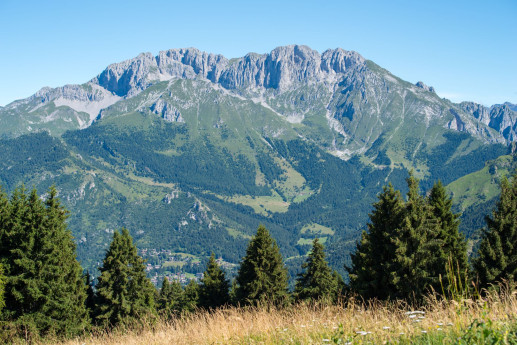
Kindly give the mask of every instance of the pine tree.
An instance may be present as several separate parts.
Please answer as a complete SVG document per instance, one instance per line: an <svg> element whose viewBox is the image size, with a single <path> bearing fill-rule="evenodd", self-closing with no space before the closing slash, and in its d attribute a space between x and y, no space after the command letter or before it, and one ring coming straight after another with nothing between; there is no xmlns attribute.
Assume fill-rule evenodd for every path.
<svg viewBox="0 0 517 345"><path fill-rule="evenodd" d="M288 296L287 289L287 284L288 280L287 271L283 263L281 254L275 240L270 235L268 231L264 226L260 225L255 236L251 240L247 248L245 257L243 259L236 279L237 285L236 296L239 303L246 305L257 305L267 303L282 303L286 301Z"/></svg>
<svg viewBox="0 0 517 345"><path fill-rule="evenodd" d="M183 299L181 307L181 313L190 313L195 311L198 305L199 301L199 284L194 280L190 280L188 284L185 287L183 294Z"/></svg>
<svg viewBox="0 0 517 345"><path fill-rule="evenodd" d="M440 180L432 186L428 199L428 203L431 208L433 216L439 223L439 230L436 237L444 244L438 251L434 253L436 266L431 274L434 276L442 275L445 285L451 284L447 280L447 276L444 271L444 266L450 262L457 278L463 283L467 277L468 269L467 244L464 236L459 231L459 219L460 215L452 212L452 198L449 197Z"/></svg>
<svg viewBox="0 0 517 345"><path fill-rule="evenodd" d="M339 282L325 260L324 248L317 238L314 238L312 250L309 254L307 260L302 266L305 272L300 273L296 282L294 294L296 299L301 300L310 300L332 302L336 300L338 296Z"/></svg>
<svg viewBox="0 0 517 345"><path fill-rule="evenodd" d="M391 241L398 229L401 225L404 214L404 203L398 190L394 190L393 186L390 184L383 188L383 192L377 196L379 200L373 205L373 210L370 214L370 223L368 223L368 232L363 231L361 240L357 245L355 253L351 255L352 267L345 267L349 274L350 280L350 288L355 292L368 299L373 298L386 299L391 298L397 295L397 288L391 281L389 272L390 264L395 258L395 244Z"/></svg>
<svg viewBox="0 0 517 345"><path fill-rule="evenodd" d="M10 218L7 225L7 251L5 259L7 270L6 316L22 329L29 336L37 336L38 334L53 333L68 335L76 334L88 326L89 320L85 307L86 289L79 264L76 259L73 238L66 224L67 211L61 207L56 197L55 188L50 188L47 200L44 205L34 189L27 198L23 186L16 189L11 199Z"/></svg>
<svg viewBox="0 0 517 345"><path fill-rule="evenodd" d="M214 254L212 253L200 284L199 293L199 303L200 307L210 309L216 308L228 304L230 299L229 292L229 283L226 279L224 273L216 262Z"/></svg>
<svg viewBox="0 0 517 345"><path fill-rule="evenodd" d="M164 278L160 292L157 302L157 309L159 313L167 318L180 315L184 301L184 292L179 282L174 280L171 284L168 279Z"/></svg>
<svg viewBox="0 0 517 345"><path fill-rule="evenodd" d="M96 318L98 322L104 325L115 325L125 322L132 322L137 320L142 317L152 315L154 311L154 287L150 281L146 276L144 264L144 260L137 254L137 249L127 229L123 228L120 232L115 232L112 241L103 261L103 265L100 269L101 274L98 279L97 292Z"/></svg>
<svg viewBox="0 0 517 345"><path fill-rule="evenodd" d="M53 185L49 190L45 205L45 220L44 224L46 233L42 250L46 265L41 269L40 273L47 282L45 293L52 296L52 300L47 303L43 309L44 313L51 316L54 320L54 326L59 325L59 328L69 334L73 334L85 329L90 321L88 311L86 307L87 288L81 267L76 257L76 246L71 232L68 228L66 223L69 213L61 204L57 197L57 191Z"/></svg>
<svg viewBox="0 0 517 345"><path fill-rule="evenodd" d="M514 173L511 183L507 178L503 178L501 182L501 195L491 216L486 217L487 228L483 232L477 258L474 260L474 269L479 281L480 285L485 288L492 284L499 283L504 280L513 281L517 281L517 173Z"/></svg>
<svg viewBox="0 0 517 345"><path fill-rule="evenodd" d="M431 288L439 283L439 277L433 275L432 269L440 264L435 261L442 258L434 256L442 245L436 235L438 231L438 223L432 216L430 208L419 192L419 181L411 173L407 180L409 189L404 214L404 218L391 241L395 246L395 258L389 268L391 282L396 288L396 292L393 297L405 299L414 298L419 301ZM445 261L442 268L445 272Z"/></svg>

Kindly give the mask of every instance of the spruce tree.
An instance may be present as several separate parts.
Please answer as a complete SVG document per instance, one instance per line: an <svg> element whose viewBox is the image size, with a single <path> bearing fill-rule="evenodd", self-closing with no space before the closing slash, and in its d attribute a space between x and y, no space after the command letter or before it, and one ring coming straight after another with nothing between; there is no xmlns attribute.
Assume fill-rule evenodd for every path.
<svg viewBox="0 0 517 345"><path fill-rule="evenodd" d="M181 308L181 312L188 313L194 312L198 306L199 300L199 284L194 280L190 280L188 284L185 287L183 294L183 298Z"/></svg>
<svg viewBox="0 0 517 345"><path fill-rule="evenodd" d="M179 282L174 280L171 284L168 279L164 278L157 302L157 309L159 313L167 318L180 315L182 309L184 297L184 292Z"/></svg>
<svg viewBox="0 0 517 345"><path fill-rule="evenodd" d="M492 284L500 283L504 280L513 282L517 281L517 172L512 177L511 183L507 178L503 178L501 182L501 192L499 200L491 216L486 217L487 228L483 232L477 258L474 260L474 269L479 281L481 287L485 288Z"/></svg>
<svg viewBox="0 0 517 345"><path fill-rule="evenodd" d="M439 232L438 223L433 217L429 206L419 192L419 181L411 173L407 180L409 189L405 208L403 221L391 241L395 246L395 259L390 264L390 281L396 288L396 292L393 297L408 299L414 298L419 301L432 287L437 287L439 283L439 277L434 274L433 268L441 265L442 257L435 255L442 245L436 234ZM443 271L445 271L445 262L443 262Z"/></svg>
<svg viewBox="0 0 517 345"><path fill-rule="evenodd" d="M146 276L144 264L144 260L137 254L137 249L127 229L123 228L120 232L115 232L112 241L103 261L103 265L100 269L101 274L98 279L97 290L96 320L101 324L105 326L128 322L133 322L143 317L152 315L154 311L154 287L150 281Z"/></svg>
<svg viewBox="0 0 517 345"><path fill-rule="evenodd" d="M404 214L404 203L399 191L394 189L390 183L388 186L383 187L383 192L378 195L378 200L373 206L373 211L369 214L370 218L368 225L368 232L363 231L361 239L357 246L355 253L351 255L352 267L345 267L349 274L351 290L359 294L366 299L375 298L383 299L394 298L397 294L397 287L392 283L390 275L390 263L394 262L396 247L392 241L398 229L401 225Z"/></svg>
<svg viewBox="0 0 517 345"><path fill-rule="evenodd" d="M461 282L465 281L468 269L467 244L464 236L459 231L459 219L460 215L452 212L452 198L449 197L441 181L439 181L433 185L428 198L428 203L431 208L432 214L439 223L438 233L436 235L443 245L438 251L434 253L436 266L431 274L434 276L442 275L445 285L452 283L447 281L447 274L444 274L444 265L452 264L453 273Z"/></svg>
<svg viewBox="0 0 517 345"><path fill-rule="evenodd" d="M217 263L214 254L212 253L202 278L199 290L199 303L200 307L208 309L213 309L228 304L230 299L229 292L229 283L224 273Z"/></svg>
<svg viewBox="0 0 517 345"><path fill-rule="evenodd" d="M255 236L251 240L247 248L245 257L243 259L236 280L237 284L236 293L236 297L238 302L245 305L256 305L268 303L272 303L276 304L285 302L288 296L287 289L288 278L286 269L283 263L281 254L275 240L270 235L267 229L262 225L260 225Z"/></svg>
<svg viewBox="0 0 517 345"><path fill-rule="evenodd" d="M86 328L90 321L88 311L86 307L87 287L80 265L76 257L76 246L71 232L68 228L66 223L69 213L61 204L57 196L57 191L53 185L49 190L45 205L45 223L46 239L42 247L43 255L47 261L45 266L41 269L40 273L47 282L45 293L52 296L52 300L45 305L44 312L52 317L55 326L59 324L59 328L71 334L75 333Z"/></svg>
<svg viewBox="0 0 517 345"><path fill-rule="evenodd" d="M27 198L24 187L15 190L11 199L10 219L7 225L8 236L6 262L7 270L6 317L14 322L27 336L49 333L68 335L76 334L88 326L89 320L85 307L86 287L82 278L81 268L75 257L75 245L66 224L67 211L61 207L56 197L55 187L50 189L47 201L44 205L34 189Z"/></svg>
<svg viewBox="0 0 517 345"><path fill-rule="evenodd" d="M312 250L309 254L307 260L301 267L306 271L300 273L296 282L294 294L296 299L301 300L308 300L332 302L336 300L338 296L339 282L326 261L325 258L324 247L316 237L313 241L313 245Z"/></svg>

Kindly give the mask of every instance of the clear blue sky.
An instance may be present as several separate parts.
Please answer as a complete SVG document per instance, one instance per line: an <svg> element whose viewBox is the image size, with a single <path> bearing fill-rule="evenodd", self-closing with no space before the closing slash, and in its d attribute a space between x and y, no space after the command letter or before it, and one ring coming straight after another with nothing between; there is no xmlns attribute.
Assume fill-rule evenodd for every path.
<svg viewBox="0 0 517 345"><path fill-rule="evenodd" d="M163 1L159 0L143 1L80 0L44 1L0 0L0 106L17 99L28 97L42 87L86 82L97 75L109 64L131 58L142 52L156 53L170 48L195 47L208 52L219 53L229 58L242 56L249 52L265 53L280 45L305 44L318 51L339 47L356 51L400 77L413 83L420 80L434 87L440 95L454 101L471 100L487 105L509 101L517 104L517 0L469 1L396 1L338 1L268 1Z"/></svg>

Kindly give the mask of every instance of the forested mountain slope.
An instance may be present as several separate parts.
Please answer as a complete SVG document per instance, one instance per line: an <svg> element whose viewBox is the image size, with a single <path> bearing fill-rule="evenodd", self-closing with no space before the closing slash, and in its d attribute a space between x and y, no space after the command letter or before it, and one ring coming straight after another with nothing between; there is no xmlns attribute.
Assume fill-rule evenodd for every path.
<svg viewBox="0 0 517 345"><path fill-rule="evenodd" d="M463 177L484 168L486 161L511 153L510 143L515 140L516 111L508 104L487 108L474 104L455 104L441 98L423 83L409 84L358 54L340 49L329 50L321 54L304 46L285 46L263 55L252 53L236 60L205 53L192 48L163 51L157 57L147 53L130 60L111 65L88 83L53 89L45 88L27 99L13 102L0 110L0 183L9 191L22 182L41 191L54 183L71 214L69 223L78 243L79 259L90 269L97 266L114 230L124 226L130 230L143 254L153 265L151 275L174 269L195 270L196 259L205 260L212 251L229 263L238 263L249 238L260 223L265 224L277 240L288 265L296 267L309 248L310 239L319 237L326 242L333 265L341 269L348 252L353 249L361 229L365 227L372 203L384 184L391 182L399 189L404 189L408 170L413 169L426 189L438 178L448 185L466 213L481 202L465 202L471 193L461 183ZM179 253L194 255L192 260L170 260ZM463 230L470 235L478 221Z"/></svg>

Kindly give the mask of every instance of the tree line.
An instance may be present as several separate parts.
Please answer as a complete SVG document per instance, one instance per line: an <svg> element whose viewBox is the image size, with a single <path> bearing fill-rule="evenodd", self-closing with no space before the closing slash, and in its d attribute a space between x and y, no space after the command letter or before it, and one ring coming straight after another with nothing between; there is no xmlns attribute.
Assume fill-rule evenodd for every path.
<svg viewBox="0 0 517 345"><path fill-rule="evenodd" d="M43 335L71 336L93 327L106 328L148 320L177 317L200 308L211 310L227 305L252 306L276 305L281 306L294 302L334 303L349 293L357 294L366 299L394 300L401 299L418 303L430 292L447 294L453 279L476 281L481 289L505 280L515 281L517 277L517 173L511 180L503 179L501 183L501 196L491 215L486 217L487 226L483 231L477 255L469 266L465 239L458 231L459 215L452 212L452 199L440 182L435 184L426 197L420 193L418 180L412 174L407 178L408 192L405 199L392 185L384 186L370 214L370 219L348 267L350 282L346 285L338 273L328 266L323 246L316 237L302 267L303 271L297 276L294 291L288 290L288 274L277 244L265 227L261 225L249 243L236 278L230 283L212 253L200 284L192 280L184 287L178 282L165 279L158 291L146 276L144 264L127 228L116 231L102 263L96 285L92 286L89 274L84 273L76 258L74 241L66 222L68 213L58 200L56 188L51 187L43 200L34 189L28 194L23 186L16 189L10 198L0 190L0 325L4 337L19 336L29 339Z"/></svg>

